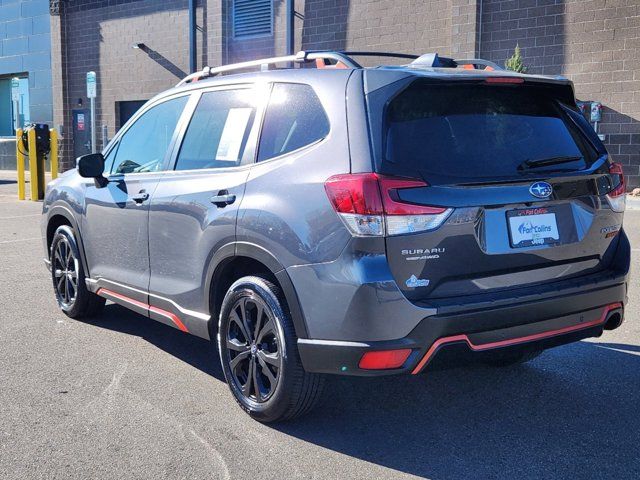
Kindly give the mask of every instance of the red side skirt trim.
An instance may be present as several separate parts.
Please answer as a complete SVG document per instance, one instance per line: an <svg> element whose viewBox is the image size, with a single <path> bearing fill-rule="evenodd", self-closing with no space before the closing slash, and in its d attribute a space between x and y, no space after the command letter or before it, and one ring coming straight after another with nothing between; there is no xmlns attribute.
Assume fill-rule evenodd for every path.
<svg viewBox="0 0 640 480"><path fill-rule="evenodd" d="M123 302L148 310L171 320L178 329L188 333L188 330L178 316L173 313L148 304L131 298L105 288L99 288L96 293L98 295L112 297Z"/></svg>

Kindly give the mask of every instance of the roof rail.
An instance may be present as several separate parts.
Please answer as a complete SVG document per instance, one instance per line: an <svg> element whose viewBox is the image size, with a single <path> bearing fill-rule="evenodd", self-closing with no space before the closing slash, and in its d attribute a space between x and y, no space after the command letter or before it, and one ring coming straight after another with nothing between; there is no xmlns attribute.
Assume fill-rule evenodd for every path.
<svg viewBox="0 0 640 480"><path fill-rule="evenodd" d="M420 55L402 53L390 52L361 51L341 51L337 53L349 56L362 56L385 57L397 58L414 59L418 59Z"/></svg>
<svg viewBox="0 0 640 480"><path fill-rule="evenodd" d="M215 67L206 67L201 71L190 74L179 82L176 87L195 81L220 74L257 67L263 70L269 70L271 66L281 63L303 64L317 60L330 60L342 65L347 68L363 68L350 56L362 56L383 57L404 58L414 60L408 65L413 66L452 68L465 65L476 66L483 66L490 69L501 70L504 69L491 61L479 59L463 59L459 60L443 57L439 57L437 53L430 53L419 56L412 54L389 52L355 51L299 51L297 54L256 60Z"/></svg>
<svg viewBox="0 0 640 480"><path fill-rule="evenodd" d="M180 81L176 86L177 87L194 81L224 73L256 67L260 67L261 70L269 70L269 66L281 63L294 63L301 64L310 62L318 59L325 60L332 60L342 63L348 68L361 68L361 66L346 54L340 52L324 51L299 51L297 54L293 55L268 58L226 65L218 67L205 67L202 71L191 74Z"/></svg>

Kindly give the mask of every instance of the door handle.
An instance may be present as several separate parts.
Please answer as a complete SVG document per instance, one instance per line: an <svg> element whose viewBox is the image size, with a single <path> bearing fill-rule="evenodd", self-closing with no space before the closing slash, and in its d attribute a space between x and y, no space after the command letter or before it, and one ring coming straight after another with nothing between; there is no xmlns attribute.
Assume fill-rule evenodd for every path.
<svg viewBox="0 0 640 480"><path fill-rule="evenodd" d="M209 200L219 208L223 208L226 206L234 203L236 199L236 194L231 194L226 190L220 190L217 195L212 196Z"/></svg>
<svg viewBox="0 0 640 480"><path fill-rule="evenodd" d="M137 194L131 195L131 199L138 204L140 204L147 200L149 198L149 194L144 190L142 190Z"/></svg>

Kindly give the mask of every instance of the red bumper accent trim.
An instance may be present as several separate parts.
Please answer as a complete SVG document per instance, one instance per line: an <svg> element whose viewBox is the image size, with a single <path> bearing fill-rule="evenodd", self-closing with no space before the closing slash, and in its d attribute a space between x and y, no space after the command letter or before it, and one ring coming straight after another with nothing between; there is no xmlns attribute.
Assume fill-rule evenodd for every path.
<svg viewBox="0 0 640 480"><path fill-rule="evenodd" d="M163 316L171 320L179 330L189 333L189 331L177 315L173 313L148 304L131 298L121 294L105 288L99 288L95 294L102 296L106 295L121 301L147 310Z"/></svg>
<svg viewBox="0 0 640 480"><path fill-rule="evenodd" d="M516 345L522 343L549 338L585 329L604 324L610 311L623 307L621 303L615 303L605 307L602 316L597 320L580 324L521 337L478 345L473 344L466 334L462 334L440 338L433 343L421 360L413 370L412 374L418 374L441 347L446 344L464 341L474 351L480 351L509 346Z"/></svg>

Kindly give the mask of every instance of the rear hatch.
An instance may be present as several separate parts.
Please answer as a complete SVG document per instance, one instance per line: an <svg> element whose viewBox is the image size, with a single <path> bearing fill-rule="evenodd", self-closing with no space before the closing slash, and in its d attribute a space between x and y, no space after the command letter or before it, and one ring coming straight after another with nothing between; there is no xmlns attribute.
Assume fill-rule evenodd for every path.
<svg viewBox="0 0 640 480"><path fill-rule="evenodd" d="M392 204L405 206L386 218L386 251L392 274L406 296L414 301L493 293L569 279L606 269L613 258L624 209L624 184L619 166L610 162L604 147L577 108L570 82L530 80L505 75L445 81L421 78L396 83L368 94L371 130L382 197Z"/></svg>

